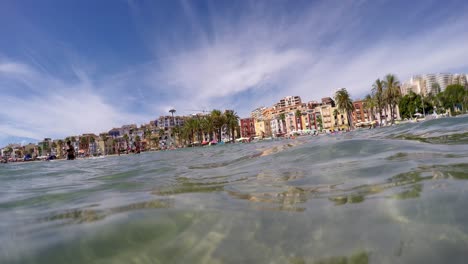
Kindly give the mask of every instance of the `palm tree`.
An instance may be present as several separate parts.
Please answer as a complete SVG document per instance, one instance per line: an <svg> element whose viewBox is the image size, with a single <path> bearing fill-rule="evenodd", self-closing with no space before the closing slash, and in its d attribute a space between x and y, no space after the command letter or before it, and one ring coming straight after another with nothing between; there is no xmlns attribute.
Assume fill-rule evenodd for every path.
<svg viewBox="0 0 468 264"><path fill-rule="evenodd" d="M193 131L191 127L185 123L184 122L184 126L182 128L181 126L180 137L183 141L183 145L186 146L187 144L187 140L190 142L192 142L193 136ZM191 119L189 119L185 121L187 122Z"/></svg>
<svg viewBox="0 0 468 264"><path fill-rule="evenodd" d="M379 118L379 122L382 123L381 121L382 119L382 111L384 108L386 113L384 94L384 82L378 78L374 83L373 85L372 92L374 96L376 107L378 108Z"/></svg>
<svg viewBox="0 0 468 264"><path fill-rule="evenodd" d="M210 115L208 115L202 119L201 120L201 130L202 130L204 134L208 133L209 139L209 141L213 140L214 125L212 120L213 120L212 116Z"/></svg>
<svg viewBox="0 0 468 264"><path fill-rule="evenodd" d="M199 142L203 141L203 129L202 125L204 121L203 122L204 117L201 117L197 115L193 120L193 125L194 131L195 131L197 136L197 140L195 140Z"/></svg>
<svg viewBox="0 0 468 264"><path fill-rule="evenodd" d="M376 102L375 98L374 98L369 94L365 96L364 101L364 108L368 110L370 113L369 117L370 117L371 120L373 120L375 119L374 114L374 109L376 106Z"/></svg>
<svg viewBox="0 0 468 264"><path fill-rule="evenodd" d="M335 125L338 126L338 117L339 113L338 109L334 109L333 114L335 121Z"/></svg>
<svg viewBox="0 0 468 264"><path fill-rule="evenodd" d="M339 113L338 109L334 109L333 114L335 117L336 119L337 117L339 114Z"/></svg>
<svg viewBox="0 0 468 264"><path fill-rule="evenodd" d="M348 125L351 129L352 126L351 113L354 109L354 106L351 99L350 95L346 89L347 88L342 88L335 93L335 98L338 109L342 111L346 112L348 120Z"/></svg>
<svg viewBox="0 0 468 264"><path fill-rule="evenodd" d="M318 125L319 130L322 131L323 125L322 117L319 115L317 115L316 118L316 122Z"/></svg>
<svg viewBox="0 0 468 264"><path fill-rule="evenodd" d="M392 74L386 74L384 84L385 88L385 92L384 93L385 97L385 102L390 106L391 122L393 125L394 121L394 116L395 108L398 103L398 102L401 97L401 91L399 86L399 82L396 76Z"/></svg>
<svg viewBox="0 0 468 264"><path fill-rule="evenodd" d="M285 113L281 113L279 116L279 117L282 122L282 126L285 131L282 132L285 133L286 133L286 120L285 122L286 117Z"/></svg>
<svg viewBox="0 0 468 264"><path fill-rule="evenodd" d="M196 119L193 117L191 117L185 121L183 128L184 134L189 140L190 144L191 144L195 141L194 136L196 128Z"/></svg>
<svg viewBox="0 0 468 264"><path fill-rule="evenodd" d="M190 145L191 144L194 142L195 142L195 135L198 128L197 125L197 118L196 118L193 116L188 118L184 121L184 124L180 132L181 132L181 136L184 140L184 141L188 140Z"/></svg>
<svg viewBox="0 0 468 264"><path fill-rule="evenodd" d="M239 117L236 112L235 112L231 110L227 110L225 113L226 123L229 133L231 136L232 143L233 142L235 142L235 131L236 129L239 125Z"/></svg>
<svg viewBox="0 0 468 264"><path fill-rule="evenodd" d="M211 111L211 119L213 124L213 128L217 134L217 141L220 142L221 140L221 134L222 126L226 123L225 121L225 117L223 113L219 110L215 109Z"/></svg>
<svg viewBox="0 0 468 264"><path fill-rule="evenodd" d="M296 124L296 130L299 130L300 127L301 131L303 129L302 122L302 117L301 119L302 114L300 110L298 108L295 112Z"/></svg>

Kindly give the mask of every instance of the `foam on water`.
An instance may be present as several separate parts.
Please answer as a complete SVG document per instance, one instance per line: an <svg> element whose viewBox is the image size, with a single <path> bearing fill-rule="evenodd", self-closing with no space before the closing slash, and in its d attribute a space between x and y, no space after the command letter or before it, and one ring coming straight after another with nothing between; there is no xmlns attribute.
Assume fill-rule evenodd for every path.
<svg viewBox="0 0 468 264"><path fill-rule="evenodd" d="M468 194L468 117L464 116L334 135L188 149L98 159L17 164L0 164L0 263L446 263L465 263L468 256L468 213L465 206Z"/></svg>

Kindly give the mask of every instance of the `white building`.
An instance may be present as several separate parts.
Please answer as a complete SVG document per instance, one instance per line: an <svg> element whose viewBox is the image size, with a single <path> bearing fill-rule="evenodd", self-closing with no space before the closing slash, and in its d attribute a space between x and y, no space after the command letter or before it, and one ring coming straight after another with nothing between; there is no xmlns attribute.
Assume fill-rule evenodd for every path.
<svg viewBox="0 0 468 264"><path fill-rule="evenodd" d="M298 105L301 105L302 102L300 96L287 96L282 99L281 99L279 103L280 107L286 107Z"/></svg>
<svg viewBox="0 0 468 264"><path fill-rule="evenodd" d="M273 136L280 133L286 133L286 129L284 127L282 120L281 120L277 118L270 120L270 126L272 133Z"/></svg>
<svg viewBox="0 0 468 264"><path fill-rule="evenodd" d="M448 85L454 84L458 84L462 85L466 87L468 84L468 75L466 74L435 73L437 74L414 75L407 81L402 84L401 89L402 95L405 95L412 91L417 94L421 94L426 95L430 93L436 94L445 90Z"/></svg>
<svg viewBox="0 0 468 264"><path fill-rule="evenodd" d="M414 75L416 76L412 76L409 81L403 83L401 87L401 91L403 96L408 94L411 92L418 94L424 93L425 88L424 83L424 81L421 75Z"/></svg>
<svg viewBox="0 0 468 264"><path fill-rule="evenodd" d="M455 74L452 76L452 80L451 84L459 84L463 86L467 87L468 82L467 81L467 74Z"/></svg>
<svg viewBox="0 0 468 264"><path fill-rule="evenodd" d="M437 82L440 88L440 91L444 91L448 85L452 84L452 74L444 73L438 73L440 74L436 74L436 76Z"/></svg>
<svg viewBox="0 0 468 264"><path fill-rule="evenodd" d="M428 93L437 94L439 91L440 93L440 86L437 82L437 78L436 74L425 74L422 76L424 83L424 89L422 92L422 94L430 94Z"/></svg>
<svg viewBox="0 0 468 264"><path fill-rule="evenodd" d="M251 112L251 117L255 119L255 120L260 119L264 118L263 117L263 111L267 108L263 106L257 108Z"/></svg>

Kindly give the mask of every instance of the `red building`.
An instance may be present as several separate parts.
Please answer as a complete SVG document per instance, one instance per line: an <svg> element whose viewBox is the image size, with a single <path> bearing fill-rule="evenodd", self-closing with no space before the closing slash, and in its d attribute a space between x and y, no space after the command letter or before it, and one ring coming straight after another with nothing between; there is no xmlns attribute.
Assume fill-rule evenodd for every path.
<svg viewBox="0 0 468 264"><path fill-rule="evenodd" d="M251 137L255 137L256 133L255 132L255 126L254 119L252 118L242 118L244 119L240 119L240 123L241 137L249 138Z"/></svg>
<svg viewBox="0 0 468 264"><path fill-rule="evenodd" d="M317 124L316 117L315 113L312 110L308 110L306 116L305 115L306 124L306 128L309 129L317 129Z"/></svg>
<svg viewBox="0 0 468 264"><path fill-rule="evenodd" d="M367 109L364 108L364 103L362 100L358 100L353 102L354 107L354 111L352 113L353 123L356 124L358 123L370 121L369 118Z"/></svg>

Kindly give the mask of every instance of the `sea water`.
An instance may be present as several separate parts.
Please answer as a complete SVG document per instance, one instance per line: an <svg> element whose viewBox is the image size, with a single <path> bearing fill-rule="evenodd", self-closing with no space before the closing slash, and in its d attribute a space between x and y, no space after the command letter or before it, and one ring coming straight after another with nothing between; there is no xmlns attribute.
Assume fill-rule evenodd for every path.
<svg viewBox="0 0 468 264"><path fill-rule="evenodd" d="M83 160L0 164L0 263L284 263L468 263L468 116L427 121L334 135L311 136L244 144L231 144Z"/></svg>

